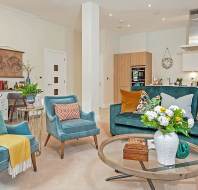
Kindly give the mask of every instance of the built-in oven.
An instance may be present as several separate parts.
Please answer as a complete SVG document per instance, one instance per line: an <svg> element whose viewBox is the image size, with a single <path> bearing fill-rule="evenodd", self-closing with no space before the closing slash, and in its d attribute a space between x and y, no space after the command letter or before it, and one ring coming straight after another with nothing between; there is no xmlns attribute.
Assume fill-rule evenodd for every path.
<svg viewBox="0 0 198 190"><path fill-rule="evenodd" d="M145 66L135 66L137 67L132 67L131 72L132 86L145 86Z"/></svg>

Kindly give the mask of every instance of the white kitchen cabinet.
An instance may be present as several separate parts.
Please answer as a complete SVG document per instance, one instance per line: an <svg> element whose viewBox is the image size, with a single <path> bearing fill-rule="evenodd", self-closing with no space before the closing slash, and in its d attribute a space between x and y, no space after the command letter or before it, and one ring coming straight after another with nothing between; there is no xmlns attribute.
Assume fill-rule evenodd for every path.
<svg viewBox="0 0 198 190"><path fill-rule="evenodd" d="M4 120L8 120L8 101L7 96L9 92L5 92L1 91L3 92L0 91L0 111L2 112Z"/></svg>
<svg viewBox="0 0 198 190"><path fill-rule="evenodd" d="M184 71L195 72L193 71L198 71L198 52L189 52L187 53L183 53L183 66L182 70Z"/></svg>

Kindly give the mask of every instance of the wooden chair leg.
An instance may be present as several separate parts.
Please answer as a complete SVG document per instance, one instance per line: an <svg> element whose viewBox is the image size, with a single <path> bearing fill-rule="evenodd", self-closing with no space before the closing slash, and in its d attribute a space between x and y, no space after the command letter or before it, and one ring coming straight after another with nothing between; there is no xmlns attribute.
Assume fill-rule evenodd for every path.
<svg viewBox="0 0 198 190"><path fill-rule="evenodd" d="M51 136L49 133L44 144L44 146L46 146Z"/></svg>
<svg viewBox="0 0 198 190"><path fill-rule="evenodd" d="M31 156L32 163L34 171L35 173L37 171L36 158L35 153L32 153Z"/></svg>
<svg viewBox="0 0 198 190"><path fill-rule="evenodd" d="M60 155L62 160L64 157L64 144L66 143L62 142L61 142Z"/></svg>
<svg viewBox="0 0 198 190"><path fill-rule="evenodd" d="M11 123L13 119L13 115L15 110L17 100L15 98L14 103L11 109L11 114L9 120Z"/></svg>
<svg viewBox="0 0 198 190"><path fill-rule="evenodd" d="M93 135L94 138L94 140L95 144L97 150L98 148L98 142L96 134L94 137Z"/></svg>

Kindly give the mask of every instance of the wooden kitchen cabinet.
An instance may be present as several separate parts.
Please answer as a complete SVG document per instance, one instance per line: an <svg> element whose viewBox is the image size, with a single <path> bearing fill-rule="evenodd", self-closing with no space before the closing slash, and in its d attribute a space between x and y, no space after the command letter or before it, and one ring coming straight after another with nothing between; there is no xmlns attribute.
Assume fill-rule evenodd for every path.
<svg viewBox="0 0 198 190"><path fill-rule="evenodd" d="M132 84L131 86L132 78L132 67L145 67L145 84L148 85L152 83L152 54L148 52L137 52L133 53L119 54L114 55L114 101L115 103L119 103L120 101L120 89L127 90L131 90Z"/></svg>

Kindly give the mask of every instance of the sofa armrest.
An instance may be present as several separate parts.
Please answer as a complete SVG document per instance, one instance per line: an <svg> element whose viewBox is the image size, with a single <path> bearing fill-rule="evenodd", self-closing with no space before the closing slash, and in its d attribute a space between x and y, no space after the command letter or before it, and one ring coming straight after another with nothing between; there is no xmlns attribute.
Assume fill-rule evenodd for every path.
<svg viewBox="0 0 198 190"><path fill-rule="evenodd" d="M6 125L8 132L8 134L25 135L32 135L32 134L29 128L27 121L24 121L24 122L13 125Z"/></svg>
<svg viewBox="0 0 198 190"><path fill-rule="evenodd" d="M55 137L60 140L62 135L63 135L62 125L60 120L57 115L51 116L53 115L50 115L47 111L46 113L46 124L47 132Z"/></svg>
<svg viewBox="0 0 198 190"><path fill-rule="evenodd" d="M95 113L93 112L86 113L81 111L80 116L81 118L86 120L95 121Z"/></svg>
<svg viewBox="0 0 198 190"><path fill-rule="evenodd" d="M113 136L114 135L116 134L115 121L116 116L120 114L121 110L121 104L112 104L114 105L110 105L110 132Z"/></svg>
<svg viewBox="0 0 198 190"><path fill-rule="evenodd" d="M111 105L110 106L110 115L114 116L120 114L121 110L121 104L113 104Z"/></svg>

